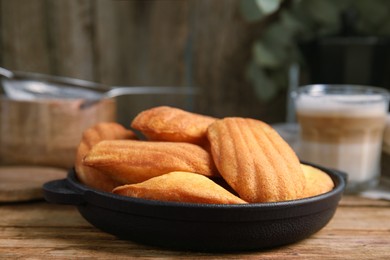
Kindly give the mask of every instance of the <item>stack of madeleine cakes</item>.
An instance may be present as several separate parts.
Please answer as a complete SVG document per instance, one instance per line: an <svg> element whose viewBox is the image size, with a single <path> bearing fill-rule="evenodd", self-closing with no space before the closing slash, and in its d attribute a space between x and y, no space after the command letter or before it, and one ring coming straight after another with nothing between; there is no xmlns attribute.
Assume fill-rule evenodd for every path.
<svg viewBox="0 0 390 260"><path fill-rule="evenodd" d="M301 163L292 149L271 126L261 121L249 118L229 117L221 119L189 112L177 108L161 106L146 110L137 115L131 123L132 131L116 123L101 123L84 131L77 153L75 165L76 174L80 182L96 189L121 195L153 200L194 203L219 204L236 204L274 202L291 200L314 196L331 191L334 186L332 179L324 172L316 168ZM139 131L143 135L139 138L133 130Z"/></svg>

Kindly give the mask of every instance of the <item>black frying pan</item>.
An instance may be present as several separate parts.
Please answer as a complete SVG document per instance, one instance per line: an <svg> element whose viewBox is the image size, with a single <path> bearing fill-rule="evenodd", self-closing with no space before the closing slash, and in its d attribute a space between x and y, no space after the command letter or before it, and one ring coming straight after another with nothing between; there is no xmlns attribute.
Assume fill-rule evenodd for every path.
<svg viewBox="0 0 390 260"><path fill-rule="evenodd" d="M346 184L345 174L332 170L316 166L330 175L336 185L332 191L318 196L297 200L272 203L239 204L235 205L199 204L155 201L136 198L132 198L95 190L82 184L77 180L74 170L70 171L66 179L58 180L46 183L43 187L45 199L49 202L75 205L83 217L93 225L103 231L114 235L120 238L147 244L175 249L202 251L226 251L253 250L274 247L293 243L308 237L325 226L333 216L340 200Z"/></svg>

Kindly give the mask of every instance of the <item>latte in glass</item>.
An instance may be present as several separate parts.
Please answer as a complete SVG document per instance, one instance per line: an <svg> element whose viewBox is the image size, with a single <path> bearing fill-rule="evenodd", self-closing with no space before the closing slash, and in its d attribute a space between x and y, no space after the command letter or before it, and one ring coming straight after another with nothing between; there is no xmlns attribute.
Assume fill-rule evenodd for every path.
<svg viewBox="0 0 390 260"><path fill-rule="evenodd" d="M370 87L347 85L309 85L301 88L294 93L297 117L301 130L301 135L299 155L302 160L318 164L343 171L348 174L348 180L347 191L352 192L363 190L377 185L380 173L380 161L381 149L389 100L389 93L383 89Z"/></svg>

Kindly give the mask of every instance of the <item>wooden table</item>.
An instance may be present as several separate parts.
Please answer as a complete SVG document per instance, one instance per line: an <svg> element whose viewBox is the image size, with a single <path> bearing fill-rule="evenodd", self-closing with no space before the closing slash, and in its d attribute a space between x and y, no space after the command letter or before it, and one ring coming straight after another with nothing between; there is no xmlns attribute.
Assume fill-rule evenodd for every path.
<svg viewBox="0 0 390 260"><path fill-rule="evenodd" d="M17 259L21 258L44 259L73 259L77 258L104 259L121 259L139 257L146 259L156 258L191 259L390 259L390 202L365 199L354 196L344 196L333 219L326 227L306 240L290 245L278 248L261 251L236 253L232 254L216 254L165 250L118 239L111 235L101 232L85 221L74 206L54 205L41 201L24 203L0 204L0 259Z"/></svg>

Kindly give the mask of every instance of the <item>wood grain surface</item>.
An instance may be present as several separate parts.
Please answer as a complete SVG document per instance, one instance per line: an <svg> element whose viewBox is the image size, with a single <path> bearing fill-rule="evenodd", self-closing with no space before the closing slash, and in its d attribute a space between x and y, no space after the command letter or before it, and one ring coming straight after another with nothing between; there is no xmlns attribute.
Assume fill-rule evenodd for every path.
<svg viewBox="0 0 390 260"><path fill-rule="evenodd" d="M390 202L365 199L354 196L344 196L334 217L327 226L307 239L294 244L268 250L232 253L233 254L217 254L182 251L172 251L140 244L129 241L120 240L111 235L101 232L83 219L74 206L54 205L43 202L8 204L0 204L0 259L74 259L78 258L97 259L129 259L133 258L150 259L286 259L390 259Z"/></svg>
<svg viewBox="0 0 390 260"><path fill-rule="evenodd" d="M262 32L264 24L246 22L239 10L240 1L234 0L190 0L148 0L116 1L98 0L73 1L39 0L30 1L18 0L0 0L0 66L13 70L28 71L83 79L116 86L191 86L201 89L201 95L194 101L189 102L193 111L219 117L232 116L255 117L271 123L283 121L285 117L286 90L282 90L275 99L265 102L257 98L253 87L246 77L246 69L251 57L253 40ZM128 117L133 114L139 104L149 107L162 102L176 104L172 101L160 100L159 96L149 99L142 96L137 98L129 97L119 99L120 122L128 125Z"/></svg>

